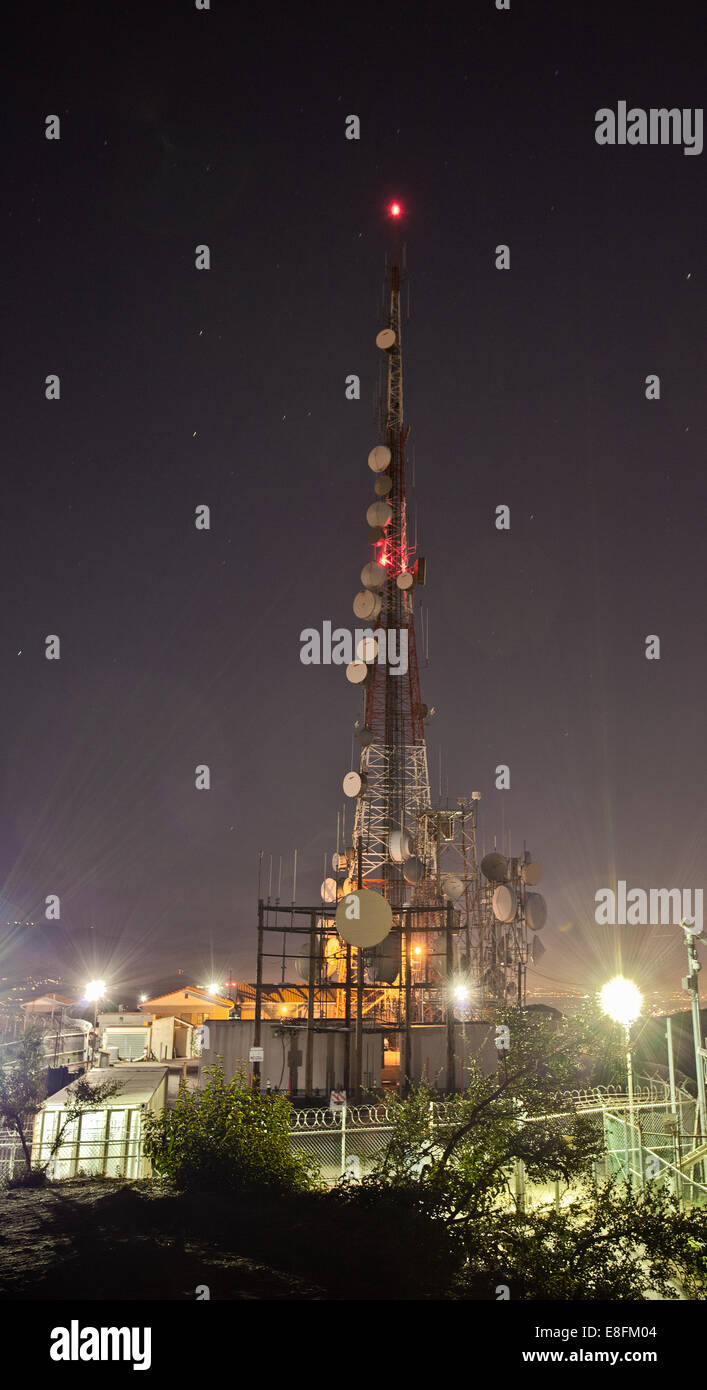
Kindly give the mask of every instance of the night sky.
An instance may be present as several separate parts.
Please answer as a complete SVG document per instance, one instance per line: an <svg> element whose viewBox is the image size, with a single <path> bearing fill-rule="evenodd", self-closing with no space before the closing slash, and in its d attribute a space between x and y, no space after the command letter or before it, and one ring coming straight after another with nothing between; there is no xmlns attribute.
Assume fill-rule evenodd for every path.
<svg viewBox="0 0 707 1390"><path fill-rule="evenodd" d="M5 933L0 974L13 976L53 942L68 971L99 970L118 994L183 970L195 980L254 977L258 854L283 860L283 898L291 898L293 849L298 848L298 901L314 902L333 841L360 699L339 668L300 664L302 628L349 625L361 567L370 556L364 515L373 493L365 456L378 439L370 403L381 357L374 343L392 196L404 206L412 317L404 326L405 404L414 452L420 547L428 562L430 665L422 670L423 697L438 710L428 738L433 792L455 799L479 788L484 848L527 845L543 866L549 920L531 990L594 989L620 966L644 988L677 988L684 969L677 927L598 929L593 895L617 876L634 886L700 888L705 882L705 176L707 153L686 158L681 147L599 147L594 138L597 108L707 105L705 7L514 0L506 13L487 0L451 6L242 5L215 0L207 13L183 4L31 6L9 42L10 114L5 133L4 480L0 817L1 922L41 918L46 894L61 895L61 924ZM494 790L494 768L510 765L511 791ZM361 401L345 400L345 377L361 375ZM194 789L195 766L210 765L211 791ZM60 374L61 400L45 400L45 377ZM661 660L645 660L646 635L661 636ZM499 503L512 508L509 534L493 525ZM511 271L494 268L497 244L510 245ZM61 116L61 140L45 139L46 115ZM209 244L212 269L196 271L195 247ZM44 658L47 634L61 637L61 660ZM211 531L194 528L198 504L211 507ZM645 378L660 375L661 400L646 401ZM360 116L361 140L345 139L346 116Z"/></svg>

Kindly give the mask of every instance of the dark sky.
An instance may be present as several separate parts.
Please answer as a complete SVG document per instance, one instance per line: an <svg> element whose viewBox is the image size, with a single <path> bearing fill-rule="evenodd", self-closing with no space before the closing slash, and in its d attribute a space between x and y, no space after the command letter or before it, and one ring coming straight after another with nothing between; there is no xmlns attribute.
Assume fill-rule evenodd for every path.
<svg viewBox="0 0 707 1390"><path fill-rule="evenodd" d="M290 897L293 848L298 848L298 899L314 901L334 835L359 699L340 670L299 663L300 629L351 623L351 602L368 551L364 514L372 495L366 455L377 439L370 403L380 357L374 344L391 196L404 203L412 313L404 337L406 414L414 447L421 548L429 562L430 666L422 672L424 698L438 710L429 738L433 787L455 797L482 790L482 838L526 842L545 870L546 952L530 987L597 986L621 963L644 986L678 986L683 967L675 928L602 931L594 925L594 893L618 875L637 887L702 887L705 875L705 154L686 158L680 147L598 147L593 113L603 105L700 107L707 95L704 5L514 1L506 14L489 1L437 6L244 5L215 0L207 13L183 4L31 6L9 43L10 114L5 136L6 272L0 817L1 921L39 917L46 894L61 894L63 932L95 931L114 942L98 965L117 989L183 969L195 978L253 975L258 850L284 859L283 896ZM17 936L10 932L0 954L3 975L17 966ZM344 399L346 374L361 375L362 401ZM511 245L511 272L494 269L496 244ZM196 764L210 764L211 791L194 790ZM511 791L494 790L496 764L510 764ZM194 508L211 506L212 531L195 531ZM511 533L494 529L497 504L511 506ZM47 374L61 375L61 401L44 400ZM61 636L61 661L44 659L46 634ZM45 116L61 116L61 141L44 139ZM194 269L196 244L210 245L212 269ZM661 401L644 399L647 374L660 374ZM661 661L645 660L646 635L661 636ZM361 141L345 140L345 117L360 116Z"/></svg>

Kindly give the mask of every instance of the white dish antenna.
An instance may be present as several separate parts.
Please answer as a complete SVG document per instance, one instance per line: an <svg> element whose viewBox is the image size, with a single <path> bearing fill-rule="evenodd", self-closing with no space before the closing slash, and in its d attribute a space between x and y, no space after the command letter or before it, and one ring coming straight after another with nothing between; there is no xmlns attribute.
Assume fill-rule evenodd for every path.
<svg viewBox="0 0 707 1390"><path fill-rule="evenodd" d="M405 591L411 589L414 583L414 576L409 572L401 572L396 578L396 584L399 589Z"/></svg>
<svg viewBox="0 0 707 1390"><path fill-rule="evenodd" d="M369 505L366 514L366 520L369 527L382 529L389 525L392 519L393 511L392 505L383 500L379 500Z"/></svg>
<svg viewBox="0 0 707 1390"><path fill-rule="evenodd" d="M395 830L390 833L388 839L389 854L393 863L403 864L410 860L413 853L414 845L413 839L410 833L406 831Z"/></svg>
<svg viewBox="0 0 707 1390"><path fill-rule="evenodd" d="M444 897L454 902L460 898L464 892L464 883L458 876L451 873L446 873L441 876L441 886Z"/></svg>
<svg viewBox="0 0 707 1390"><path fill-rule="evenodd" d="M373 590L380 588L384 584L386 577L386 571L385 567L372 560L364 566L361 572L361 582L366 589Z"/></svg>
<svg viewBox="0 0 707 1390"><path fill-rule="evenodd" d="M338 933L348 944L364 948L368 948L379 945L389 935L392 925L392 910L389 903L381 894L365 889L355 889L339 901L335 920Z"/></svg>
<svg viewBox="0 0 707 1390"><path fill-rule="evenodd" d="M346 671L347 680L353 684L359 685L365 682L369 673L369 668L364 661L357 660L347 664Z"/></svg>
<svg viewBox="0 0 707 1390"><path fill-rule="evenodd" d="M361 638L357 644L356 651L356 659L365 663L372 663L377 659L378 653L378 638L374 635L368 635Z"/></svg>
<svg viewBox="0 0 707 1390"><path fill-rule="evenodd" d="M372 471L378 474L382 473L389 467L392 457L390 448L386 445L377 445L368 453L368 464Z"/></svg>
<svg viewBox="0 0 707 1390"><path fill-rule="evenodd" d="M382 606L382 599L380 595L373 592L369 589L365 589L358 592L353 602L353 612L357 618L368 621L375 620L380 613Z"/></svg>
<svg viewBox="0 0 707 1390"><path fill-rule="evenodd" d="M517 906L517 899L515 891L510 885L500 883L494 892L492 902L494 915L498 921L507 924L511 923L515 918Z"/></svg>
<svg viewBox="0 0 707 1390"><path fill-rule="evenodd" d="M322 883L320 889L320 895L323 902L328 904L335 903L337 899L338 886L334 878L328 877Z"/></svg>
<svg viewBox="0 0 707 1390"><path fill-rule="evenodd" d="M521 872L522 881L529 886L536 886L542 881L542 867L537 863L530 861L522 865Z"/></svg>
<svg viewBox="0 0 707 1390"><path fill-rule="evenodd" d="M395 332L389 327L378 332L376 336L376 345L380 350L389 351L394 347L396 340Z"/></svg>
<svg viewBox="0 0 707 1390"><path fill-rule="evenodd" d="M377 478L374 484L374 492L379 497L387 497L392 489L392 480L389 475L383 474Z"/></svg>
<svg viewBox="0 0 707 1390"><path fill-rule="evenodd" d="M365 788L366 781L365 774L360 774L355 771L351 771L345 775L343 782L343 790L346 796L351 797L357 797Z"/></svg>

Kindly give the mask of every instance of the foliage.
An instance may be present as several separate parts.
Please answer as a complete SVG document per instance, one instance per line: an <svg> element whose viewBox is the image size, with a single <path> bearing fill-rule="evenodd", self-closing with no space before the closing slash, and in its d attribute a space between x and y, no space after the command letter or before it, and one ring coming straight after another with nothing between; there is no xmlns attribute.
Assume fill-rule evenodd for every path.
<svg viewBox="0 0 707 1390"><path fill-rule="evenodd" d="M43 1041L43 1030L37 1025L31 1025L21 1036L14 1049L14 1062L0 1068L0 1116L10 1128L14 1128L19 1136L25 1159L27 1171L31 1170L31 1161L28 1136L35 1115L39 1112L46 1097L46 1060Z"/></svg>
<svg viewBox="0 0 707 1390"><path fill-rule="evenodd" d="M43 1164L32 1169L28 1136L34 1119L46 1099L47 1063L43 1040L43 1029L38 1025L31 1025L16 1043L14 1063L0 1069L0 1115L8 1126L15 1128L20 1138L26 1165L26 1176L23 1182L40 1182L39 1178L32 1178L32 1174L44 1174L61 1143L68 1127L85 1111L99 1109L104 1102L120 1091L121 1083L109 1079L94 1086L84 1077L78 1079L68 1090L64 1118L53 1139L48 1156Z"/></svg>
<svg viewBox="0 0 707 1390"><path fill-rule="evenodd" d="M705 1298L704 1274L701 1279L698 1264L707 1249L707 1221L703 1212L683 1213L665 1191L649 1184L641 1193L608 1184L596 1194L586 1190L570 1205L559 1208L537 1208L527 1213L487 1211L475 1225L465 1227L466 1265L457 1289L461 1297L492 1297L499 1286L508 1286L511 1299L572 1301L585 1300L639 1301L651 1296L676 1300L681 1289L692 1298Z"/></svg>
<svg viewBox="0 0 707 1390"><path fill-rule="evenodd" d="M193 1092L181 1087L174 1109L158 1115L146 1114L144 1126L144 1151L151 1160L155 1171L186 1191L238 1191L263 1188L275 1188L282 1191L304 1190L313 1183L313 1168L309 1159L293 1151L289 1135L290 1102L284 1097L263 1095L250 1089L245 1072L240 1072L228 1083L219 1064L205 1069L206 1082L203 1089Z"/></svg>

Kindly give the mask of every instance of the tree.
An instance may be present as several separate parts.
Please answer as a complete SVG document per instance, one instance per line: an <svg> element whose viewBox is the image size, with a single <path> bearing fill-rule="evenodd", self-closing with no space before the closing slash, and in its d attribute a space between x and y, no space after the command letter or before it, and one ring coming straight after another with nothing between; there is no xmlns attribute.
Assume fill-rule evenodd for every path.
<svg viewBox="0 0 707 1390"><path fill-rule="evenodd" d="M17 1131L23 1151L28 1173L31 1167L31 1156L27 1136L35 1116L39 1112L46 1097L46 1060L43 1041L43 1030L34 1024L24 1032L15 1047L15 1062L0 1067L0 1115L7 1125Z"/></svg>
<svg viewBox="0 0 707 1390"><path fill-rule="evenodd" d="M205 1070L206 1082L202 1090L191 1092L181 1087L174 1109L158 1115L146 1114L145 1119L144 1153L151 1159L156 1172L168 1178L184 1191L245 1191L267 1188L288 1191L304 1190L313 1184L313 1165L307 1157L292 1150L289 1128L290 1103L285 1097L261 1095L251 1089L244 1071L239 1071L230 1082L226 1082L222 1066L217 1064Z"/></svg>
<svg viewBox="0 0 707 1390"><path fill-rule="evenodd" d="M41 1110L46 1097L47 1064L42 1027L33 1024L23 1034L16 1045L14 1061L0 1068L0 1115L6 1124L17 1131L23 1151L28 1175L32 1168L29 1135L35 1116ZM104 1101L121 1091L121 1084L111 1079L94 1085L85 1078L80 1078L69 1088L64 1119L58 1129L45 1162L35 1170L45 1173L70 1124L86 1111L100 1108Z"/></svg>

